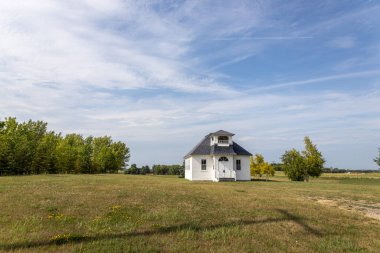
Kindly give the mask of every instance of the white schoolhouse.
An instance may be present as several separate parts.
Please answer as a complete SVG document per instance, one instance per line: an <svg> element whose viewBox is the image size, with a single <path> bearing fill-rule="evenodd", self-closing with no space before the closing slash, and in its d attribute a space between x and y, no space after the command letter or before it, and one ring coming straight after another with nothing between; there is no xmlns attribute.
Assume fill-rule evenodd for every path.
<svg viewBox="0 0 380 253"><path fill-rule="evenodd" d="M252 154L232 140L234 134L220 129L219 131L206 135L198 145L197 145L184 157L185 161L185 178L189 180L200 180L227 181L251 180L250 171L250 157Z"/></svg>

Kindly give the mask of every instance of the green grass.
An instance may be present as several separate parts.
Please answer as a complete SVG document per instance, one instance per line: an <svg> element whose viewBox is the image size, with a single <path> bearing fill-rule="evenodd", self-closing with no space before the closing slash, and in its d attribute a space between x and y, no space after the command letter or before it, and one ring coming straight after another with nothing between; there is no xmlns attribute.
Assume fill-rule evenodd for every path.
<svg viewBox="0 0 380 253"><path fill-rule="evenodd" d="M0 251L29 252L226 252L377 252L380 248L380 221L367 217L356 211L351 211L319 203L318 199L335 200L372 205L380 204L380 174L362 175L341 175L327 174L308 183L288 181L283 174L279 174L270 181L234 182L230 183L192 182L169 176L99 175L53 175L6 177L0 177Z"/></svg>

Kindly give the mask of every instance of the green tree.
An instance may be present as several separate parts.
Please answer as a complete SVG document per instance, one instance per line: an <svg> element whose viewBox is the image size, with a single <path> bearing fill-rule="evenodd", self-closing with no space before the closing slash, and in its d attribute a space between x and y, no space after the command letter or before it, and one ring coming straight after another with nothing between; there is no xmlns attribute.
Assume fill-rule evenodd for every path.
<svg viewBox="0 0 380 253"><path fill-rule="evenodd" d="M283 166L282 168L283 164L279 163L272 162L271 165L274 169L276 171L283 171Z"/></svg>
<svg viewBox="0 0 380 253"><path fill-rule="evenodd" d="M57 166L57 145L61 138L61 136L57 135L53 132L48 132L50 133L45 134L39 143L36 149L34 158L31 165L31 169L33 172L33 174L48 173L58 173Z"/></svg>
<svg viewBox="0 0 380 253"><path fill-rule="evenodd" d="M9 174L8 167L8 158L7 154L9 153L8 148L8 142L5 129L6 124L5 121L0 121L0 176Z"/></svg>
<svg viewBox="0 0 380 253"><path fill-rule="evenodd" d="M47 123L40 121L34 121L30 120L26 122L18 123L15 118L10 117L0 122L0 175L16 175L29 174L52 173L100 173L111 172L115 173L124 168L130 157L129 149L123 142L113 142L109 136L95 138L91 136L84 139L83 136L75 133L63 136L59 133L47 132Z"/></svg>
<svg viewBox="0 0 380 253"><path fill-rule="evenodd" d="M141 170L141 174L146 175L144 174L149 174L150 173L150 169L148 165L144 166L142 166Z"/></svg>
<svg viewBox="0 0 380 253"><path fill-rule="evenodd" d="M91 136L89 136L84 139L83 144L80 149L80 153L79 151L80 157L81 169L81 173L87 173L91 174L94 173L93 168L93 163L92 165L93 157L93 137Z"/></svg>
<svg viewBox="0 0 380 253"><path fill-rule="evenodd" d="M57 160L58 168L59 172L64 173L82 173L82 162L83 160L81 156L84 144L84 141L82 136L78 134L67 134L59 143L57 147L57 154L58 162Z"/></svg>
<svg viewBox="0 0 380 253"><path fill-rule="evenodd" d="M294 149L287 151L283 154L281 159L283 163L283 167L285 175L286 175L293 181L303 181L305 180L305 176L307 172L305 164L305 160L301 153Z"/></svg>
<svg viewBox="0 0 380 253"><path fill-rule="evenodd" d="M136 164L132 164L130 168L127 170L127 174L140 174L140 169L136 167L138 166Z"/></svg>
<svg viewBox="0 0 380 253"><path fill-rule="evenodd" d="M284 152L286 153L282 156L283 168L285 173L291 180L296 181L308 181L310 177L318 177L321 175L325 161L322 155L318 150L316 146L311 141L309 137L305 137L304 140L305 146L305 150L301 153L294 149Z"/></svg>
<svg viewBox="0 0 380 253"><path fill-rule="evenodd" d="M311 142L310 138L306 136L304 139L305 146L305 150L302 153L305 160L306 171L305 180L307 181L309 180L309 176L314 177L319 177L322 173L325 161L322 155L318 150L316 146Z"/></svg>
<svg viewBox="0 0 380 253"><path fill-rule="evenodd" d="M7 172L5 173L11 175L30 174L30 162L32 155L33 150L30 150L30 142L28 137L29 133L27 131L27 123L20 124L16 122L16 118L5 118L4 135L4 139L5 143L4 152L3 156L6 164L4 170Z"/></svg>
<svg viewBox="0 0 380 253"><path fill-rule="evenodd" d="M109 165L111 154L110 146L112 142L111 137L105 136L103 137L98 137L94 138L93 143L93 163L96 173L106 173L107 171L107 166Z"/></svg>
<svg viewBox="0 0 380 253"><path fill-rule="evenodd" d="M374 161L380 168L380 148L378 149L379 153L379 156L378 157L374 159Z"/></svg>
<svg viewBox="0 0 380 253"><path fill-rule="evenodd" d="M110 167L109 169L113 172L118 172L118 170L123 170L126 166L127 162L128 162L130 157L129 150L125 143L118 141L120 142L115 142L110 145L113 160L114 161L110 162Z"/></svg>

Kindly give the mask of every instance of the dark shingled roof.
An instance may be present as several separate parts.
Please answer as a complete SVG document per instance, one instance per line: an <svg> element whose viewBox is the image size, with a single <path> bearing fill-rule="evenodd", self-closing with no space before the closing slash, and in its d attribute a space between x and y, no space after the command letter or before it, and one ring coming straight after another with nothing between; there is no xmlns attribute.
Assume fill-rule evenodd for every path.
<svg viewBox="0 0 380 253"><path fill-rule="evenodd" d="M223 136L233 136L234 134L223 130L219 130L219 131L212 133L211 132L212 135Z"/></svg>
<svg viewBox="0 0 380 253"><path fill-rule="evenodd" d="M235 142L233 142L233 145L227 146L210 145L210 138L212 134L209 134L202 139L202 141L197 144L185 157L186 158L193 155L244 155L251 156L253 155Z"/></svg>
<svg viewBox="0 0 380 253"><path fill-rule="evenodd" d="M233 145L226 146L222 146L215 145L211 146L210 154L213 155L236 155L236 153L233 148Z"/></svg>
<svg viewBox="0 0 380 253"><path fill-rule="evenodd" d="M233 142L233 149L237 155L243 155L252 156L252 154L245 149L235 142Z"/></svg>
<svg viewBox="0 0 380 253"><path fill-rule="evenodd" d="M196 145L185 157L187 157L193 155L201 155L210 154L210 141L209 136L205 136L203 140Z"/></svg>

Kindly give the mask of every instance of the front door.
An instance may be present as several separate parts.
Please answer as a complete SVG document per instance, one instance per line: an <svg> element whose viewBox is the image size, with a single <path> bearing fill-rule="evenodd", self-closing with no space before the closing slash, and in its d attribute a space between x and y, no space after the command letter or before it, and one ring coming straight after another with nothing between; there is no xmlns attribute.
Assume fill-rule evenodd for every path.
<svg viewBox="0 0 380 253"><path fill-rule="evenodd" d="M218 161L219 174L220 178L226 178L231 177L229 168L228 167L228 159L225 157L220 157Z"/></svg>

